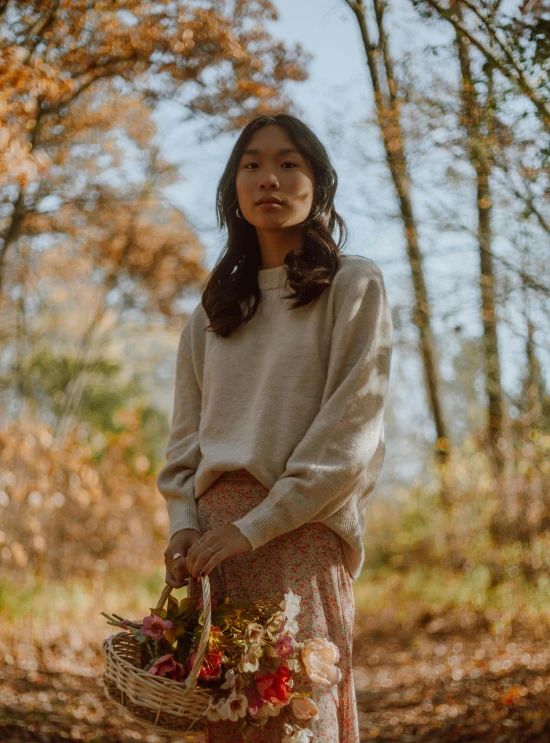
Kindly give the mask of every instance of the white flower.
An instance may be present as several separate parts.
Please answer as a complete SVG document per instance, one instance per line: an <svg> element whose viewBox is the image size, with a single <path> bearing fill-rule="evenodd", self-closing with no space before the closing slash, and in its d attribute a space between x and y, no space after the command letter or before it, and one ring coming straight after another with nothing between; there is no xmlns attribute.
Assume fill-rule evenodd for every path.
<svg viewBox="0 0 550 743"><path fill-rule="evenodd" d="M293 637L297 634L299 630L299 626L295 619L287 619L285 623L285 632L293 636Z"/></svg>
<svg viewBox="0 0 550 743"><path fill-rule="evenodd" d="M285 616L283 612L277 612L271 616L266 626L265 630L268 635L274 635L279 633L283 628L285 621Z"/></svg>
<svg viewBox="0 0 550 743"><path fill-rule="evenodd" d="M266 718L270 716L276 716L280 713L281 708L285 706L284 704L275 704L269 701L265 700L263 704L259 708L257 713L255 716L256 719Z"/></svg>
<svg viewBox="0 0 550 743"><path fill-rule="evenodd" d="M306 728L302 728L297 730L289 735L284 736L282 739L282 743L309 743L309 741L313 739L313 734L311 730Z"/></svg>
<svg viewBox="0 0 550 743"><path fill-rule="evenodd" d="M254 672L259 669L259 657L253 652L247 652L242 655L237 668L241 673Z"/></svg>
<svg viewBox="0 0 550 743"><path fill-rule="evenodd" d="M297 659L299 658L290 658L290 657L285 659L285 662L288 667L290 671L294 672L299 673L301 669L301 665L299 660Z"/></svg>
<svg viewBox="0 0 550 743"><path fill-rule="evenodd" d="M226 670L225 677L225 682L219 687L222 689L227 689L231 690L235 688L235 676L236 676L234 668L230 668Z"/></svg>
<svg viewBox="0 0 550 743"><path fill-rule="evenodd" d="M307 674L312 681L324 686L328 686L339 683L342 676L341 671L338 667L334 665L340 658L339 650L338 646L324 638L317 637L306 640L301 651L301 659L303 663Z"/></svg>
<svg viewBox="0 0 550 743"><path fill-rule="evenodd" d="M245 631L244 636L245 643L248 645L254 645L259 644L262 637L264 633L264 629L261 624L252 622L248 624L248 625Z"/></svg>
<svg viewBox="0 0 550 743"><path fill-rule="evenodd" d="M221 720L222 718L219 711L220 706L221 706L225 703L226 699L223 697L216 702L213 695L210 694L207 707L206 712L207 719L213 722Z"/></svg>
<svg viewBox="0 0 550 743"><path fill-rule="evenodd" d="M280 703L273 703L268 701L267 704L269 716L277 716L280 712L282 708L287 705Z"/></svg>
<svg viewBox="0 0 550 743"><path fill-rule="evenodd" d="M238 672L238 666L237 669L233 668L228 668L225 673L225 679L224 683L219 687L222 689L227 689L230 691L235 690L238 692L242 690L245 684L245 683L242 677Z"/></svg>
<svg viewBox="0 0 550 743"><path fill-rule="evenodd" d="M290 589L285 594L284 600L280 602L279 606L284 610L284 613L287 618L292 620L299 614L300 610L301 600L301 596L293 593L292 589L288 588Z"/></svg>
<svg viewBox="0 0 550 743"><path fill-rule="evenodd" d="M224 700L224 704L219 709L220 716L224 719L228 719L234 722L241 718L245 716L248 704L248 698L243 694L238 694L234 691L232 691L228 698Z"/></svg>
<svg viewBox="0 0 550 743"><path fill-rule="evenodd" d="M319 709L313 700L309 697L292 697L291 702L291 708L295 717L300 720L305 720L316 719L319 715Z"/></svg>

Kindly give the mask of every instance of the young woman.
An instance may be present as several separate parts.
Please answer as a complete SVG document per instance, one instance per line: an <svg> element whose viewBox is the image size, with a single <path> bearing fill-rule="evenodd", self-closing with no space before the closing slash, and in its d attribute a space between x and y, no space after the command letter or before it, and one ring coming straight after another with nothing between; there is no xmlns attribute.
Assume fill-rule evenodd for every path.
<svg viewBox="0 0 550 743"><path fill-rule="evenodd" d="M381 271L371 259L339 252L347 227L333 206L338 179L325 148L310 128L294 116L282 114L256 117L241 132L217 188L217 221L229 231L225 250L208 278L199 304L182 329L178 351L173 419L164 466L157 477L158 488L166 499L170 520L170 542L165 552L166 582L177 588L189 580L191 595L201 596L200 575L209 575L213 597L246 602L291 590L301 596L298 641L311 636L325 636L340 648L341 683L328 687L303 681L293 689L311 692L311 727L314 743L360 743L352 667L352 639L355 610L353 588L365 558L362 540L366 502L378 479L384 458L385 441L383 418L392 347L392 322ZM264 704L267 725L252 732L253 743L280 743L287 740L281 717L268 714L273 708ZM230 722L209 722L208 743L236 743L241 740ZM339 244L331 236L338 223Z"/></svg>

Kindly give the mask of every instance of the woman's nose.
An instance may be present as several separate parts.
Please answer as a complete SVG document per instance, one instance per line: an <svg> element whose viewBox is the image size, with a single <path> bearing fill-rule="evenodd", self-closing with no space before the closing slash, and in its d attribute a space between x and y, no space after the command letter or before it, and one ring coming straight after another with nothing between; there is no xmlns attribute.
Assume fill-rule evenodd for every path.
<svg viewBox="0 0 550 743"><path fill-rule="evenodd" d="M262 186L270 186L274 184L278 185L278 181L276 176L272 173L264 175L259 181L259 185L261 189Z"/></svg>

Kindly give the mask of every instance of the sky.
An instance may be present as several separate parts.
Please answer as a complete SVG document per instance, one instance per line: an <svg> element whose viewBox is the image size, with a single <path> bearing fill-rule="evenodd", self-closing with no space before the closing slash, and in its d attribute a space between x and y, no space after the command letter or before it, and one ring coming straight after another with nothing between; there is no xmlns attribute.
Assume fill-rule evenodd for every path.
<svg viewBox="0 0 550 743"><path fill-rule="evenodd" d="M346 213L346 197L354 186L350 162L340 162L337 153L331 151L330 126L336 126L343 130L370 110L372 98L364 62L364 55L355 21L343 0L275 0L280 19L268 25L273 35L288 44L299 42L314 55L309 67L310 77L307 82L291 83L286 87L301 111L300 115L322 140L332 156L338 171L341 184L336 200L337 207L342 213ZM181 164L181 172L186 181L177 185L170 194L174 201L182 205L190 216L207 249L207 261L211 267L222 248L223 238L218 231L214 215L215 188L237 134L220 137L208 145L202 144L198 149L193 145L195 132L200 123L174 125L180 114L175 106L160 107L156 120L162 134L159 138L171 160ZM347 216L352 230L362 232L360 221L349 212ZM356 239L354 252L366 252L366 246ZM386 246L380 257L388 258ZM342 91L352 91L349 95L342 95Z"/></svg>
<svg viewBox="0 0 550 743"><path fill-rule="evenodd" d="M434 437L432 421L426 403L416 330L409 322L413 298L402 225L395 217L397 208L378 131L372 123L373 103L370 79L356 19L344 0L274 0L280 18L267 26L274 37L288 44L299 42L313 55L307 81L286 86L298 106L298 115L313 129L327 147L340 179L335 206L347 223L351 234L343 252L365 255L375 261L383 271L390 304L403 320L392 362L394 369L388 396L392 432L387 445L388 459L395 451L394 465L386 468L390 475L399 472L402 479L422 476L423 461ZM440 371L443 379L452 376L451 356L460 349L452 329L459 324L467 336L480 337L478 276L479 260L475 242L464 230L475 231L475 212L471 190L438 190L437 181L449 166L441 149L415 132L416 142L410 158L411 175L417 187L412 189L413 205L418 219L420 243L437 336L446 344L441 350ZM181 111L171 103L161 104L155 116L163 156L177 165L182 179L167 191L170 200L184 211L205 247L207 268L211 268L223 248L224 234L218 231L215 215L215 190L237 134L222 136L198 146L196 140L201 121L180 123ZM454 85L456 71L444 60L453 34L446 25L417 20L408 0L392 1L386 27L391 30L391 46L397 58L406 55L408 69L431 85L434 74L440 85ZM502 370L504 385L514 389L523 360L521 318L510 318L512 329L501 329ZM466 229L442 231L433 217L433 208L443 214L457 211ZM425 55L427 42L440 49L443 57ZM464 418L461 425L465 431L469 422ZM403 120L405 131L413 123ZM192 310L197 301L192 301L186 309ZM459 418L462 411L448 411ZM482 378L475 381L482 391ZM400 440L399 431L409 433ZM377 39L371 22L372 38Z"/></svg>

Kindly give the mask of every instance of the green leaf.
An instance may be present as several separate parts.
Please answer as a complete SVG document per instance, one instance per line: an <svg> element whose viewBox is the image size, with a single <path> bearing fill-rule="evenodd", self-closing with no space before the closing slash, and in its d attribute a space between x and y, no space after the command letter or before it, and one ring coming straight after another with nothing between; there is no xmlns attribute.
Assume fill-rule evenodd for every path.
<svg viewBox="0 0 550 743"><path fill-rule="evenodd" d="M178 609L178 601L170 594L168 598L168 604L167 609L168 613L177 613Z"/></svg>

